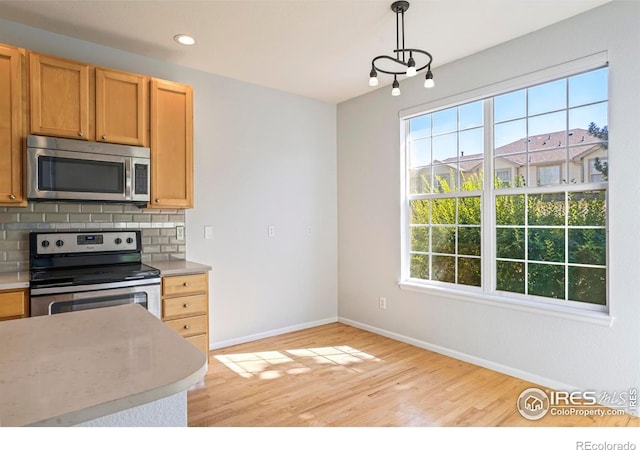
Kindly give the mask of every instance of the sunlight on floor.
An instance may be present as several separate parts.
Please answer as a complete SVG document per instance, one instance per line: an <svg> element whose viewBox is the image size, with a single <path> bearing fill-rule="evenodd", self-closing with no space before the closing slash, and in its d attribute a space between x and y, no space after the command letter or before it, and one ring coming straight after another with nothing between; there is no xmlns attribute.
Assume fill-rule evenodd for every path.
<svg viewBox="0 0 640 450"><path fill-rule="evenodd" d="M265 380L277 378L286 375L297 375L309 372L317 365L333 365L341 369L357 370L357 365L366 362L381 362L382 360L371 355L348 346L310 348L279 351L275 350L262 352L214 355L215 359L240 376L246 378L256 378Z"/></svg>

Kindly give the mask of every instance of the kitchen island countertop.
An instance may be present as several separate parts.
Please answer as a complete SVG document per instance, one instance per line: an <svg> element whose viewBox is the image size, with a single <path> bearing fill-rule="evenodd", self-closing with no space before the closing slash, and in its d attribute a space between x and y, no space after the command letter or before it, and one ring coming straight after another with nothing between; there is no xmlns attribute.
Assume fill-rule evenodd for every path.
<svg viewBox="0 0 640 450"><path fill-rule="evenodd" d="M67 426L79 424L151 403L185 391L202 379L207 369L206 356L138 304L118 306L0 322L0 399L0 426Z"/></svg>

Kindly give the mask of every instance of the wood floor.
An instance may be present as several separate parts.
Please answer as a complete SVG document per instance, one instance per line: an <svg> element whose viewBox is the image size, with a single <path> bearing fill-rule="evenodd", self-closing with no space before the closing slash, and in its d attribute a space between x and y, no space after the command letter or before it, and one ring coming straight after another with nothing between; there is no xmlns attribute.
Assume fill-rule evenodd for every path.
<svg viewBox="0 0 640 450"><path fill-rule="evenodd" d="M188 424L194 427L326 427L499 426L531 427L582 426L640 426L640 419L629 415L596 417L547 415L538 421L525 420L516 409L517 398L524 389L536 386L531 383L339 323L335 323L213 351L210 355L209 369L203 383L188 392Z"/></svg>

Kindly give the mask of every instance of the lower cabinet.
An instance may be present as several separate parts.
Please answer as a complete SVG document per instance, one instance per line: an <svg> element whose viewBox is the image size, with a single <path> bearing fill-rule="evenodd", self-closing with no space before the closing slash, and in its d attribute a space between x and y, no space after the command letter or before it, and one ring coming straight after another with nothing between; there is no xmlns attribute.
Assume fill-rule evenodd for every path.
<svg viewBox="0 0 640 450"><path fill-rule="evenodd" d="M209 342L208 335L208 273L186 275L162 276L162 321L206 354L208 359Z"/></svg>
<svg viewBox="0 0 640 450"><path fill-rule="evenodd" d="M18 290L14 290L0 291L0 321L12 319L24 318L29 316L29 298L27 289L20 289Z"/></svg>

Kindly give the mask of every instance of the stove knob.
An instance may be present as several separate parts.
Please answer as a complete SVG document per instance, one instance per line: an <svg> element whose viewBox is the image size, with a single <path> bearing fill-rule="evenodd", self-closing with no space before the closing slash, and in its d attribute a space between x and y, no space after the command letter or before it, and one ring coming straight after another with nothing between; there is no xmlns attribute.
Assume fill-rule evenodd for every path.
<svg viewBox="0 0 640 450"><path fill-rule="evenodd" d="M122 243L122 239L120 238L116 238L115 240L115 244L118 245Z"/></svg>
<svg viewBox="0 0 640 450"><path fill-rule="evenodd" d="M41 242L41 246L45 248L49 246L50 244L48 240L44 240Z"/></svg>
<svg viewBox="0 0 640 450"><path fill-rule="evenodd" d="M63 246L64 244L65 243L61 240L57 240L56 242L56 246L59 247Z"/></svg>
<svg viewBox="0 0 640 450"><path fill-rule="evenodd" d="M130 237L126 239L126 242L129 244L133 243L133 238Z"/></svg>

